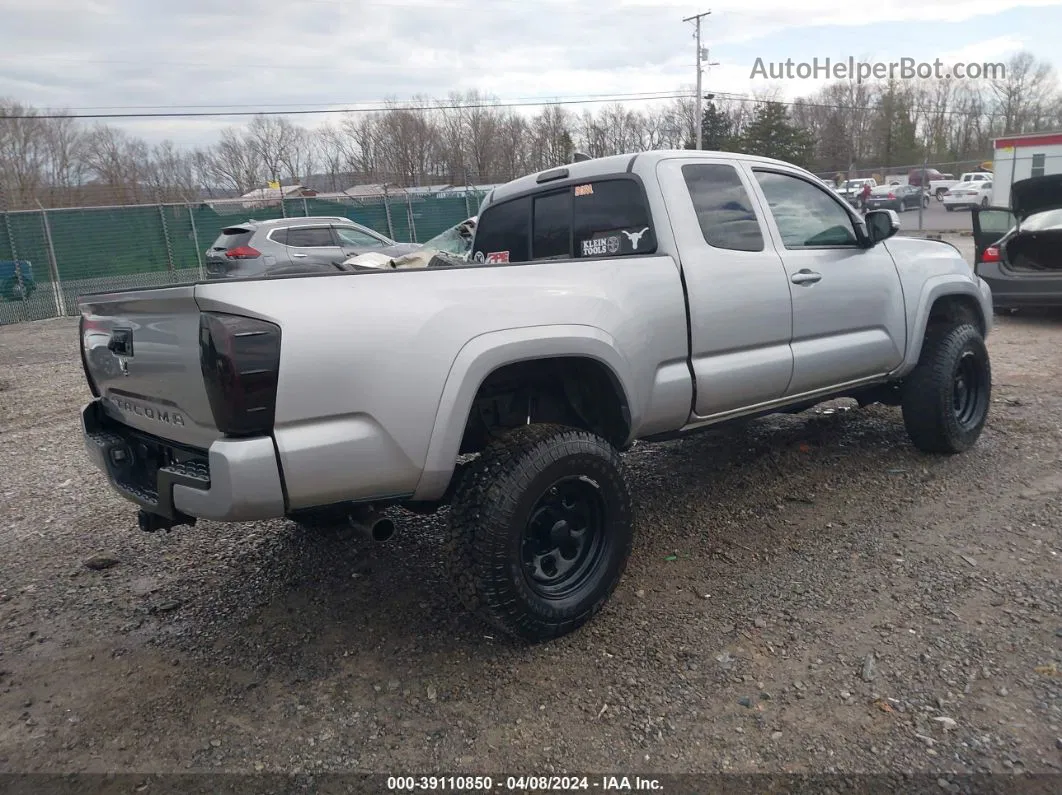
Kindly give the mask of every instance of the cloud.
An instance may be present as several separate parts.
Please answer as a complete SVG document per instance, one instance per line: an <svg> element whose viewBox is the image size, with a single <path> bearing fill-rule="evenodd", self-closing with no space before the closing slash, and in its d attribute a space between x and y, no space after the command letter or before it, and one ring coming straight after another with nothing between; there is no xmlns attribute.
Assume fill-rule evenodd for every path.
<svg viewBox="0 0 1062 795"><path fill-rule="evenodd" d="M693 82L692 27L680 21L699 7L660 0L619 0L607 5L589 0L242 0L85 0L72 8L67 0L5 0L0 42L0 94L38 107L97 108L226 106L232 108L343 106L477 89L506 99L675 90ZM723 62L709 73L709 83L720 91L749 91L752 45L778 49L782 59L811 40L846 50L837 56L873 57L873 53L847 52L847 42L876 42L883 24L908 24L925 29L1007 11L1057 5L1057 0L895 0L870 6L826 0L713 0L705 28L714 59ZM180 140L211 140L219 129L237 119L121 122L128 130L155 140L169 134ZM1016 37L998 32L990 46L1011 49ZM788 87L800 93L814 88L807 80ZM984 36L985 27L971 22L974 40ZM954 50L970 61L965 45Z"/></svg>

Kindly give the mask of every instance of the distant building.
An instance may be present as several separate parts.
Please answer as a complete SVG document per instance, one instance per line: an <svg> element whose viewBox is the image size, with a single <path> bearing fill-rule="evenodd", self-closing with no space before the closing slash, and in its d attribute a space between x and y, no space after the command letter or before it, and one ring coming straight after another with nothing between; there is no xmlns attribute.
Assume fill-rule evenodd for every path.
<svg viewBox="0 0 1062 795"><path fill-rule="evenodd" d="M1010 186L1015 182L1032 177L1062 173L1062 131L1001 137L994 140L992 204L1005 207L1010 205Z"/></svg>

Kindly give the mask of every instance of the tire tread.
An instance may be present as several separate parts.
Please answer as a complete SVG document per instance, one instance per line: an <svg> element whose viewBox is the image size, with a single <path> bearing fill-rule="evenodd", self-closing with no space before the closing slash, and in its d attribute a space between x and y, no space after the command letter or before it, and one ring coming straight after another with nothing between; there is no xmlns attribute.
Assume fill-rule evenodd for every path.
<svg viewBox="0 0 1062 795"><path fill-rule="evenodd" d="M520 499L542 468L572 455L590 454L600 459L602 466L612 469L622 478L623 466L618 452L603 439L587 431L553 424L533 424L520 427L492 442L467 469L451 503L445 554L447 574L462 605L488 624L510 635L535 642L566 634L586 622L601 609L622 575L633 544L629 531L623 541L622 563L598 599L576 615L557 621L547 621L527 612L508 585L510 561L506 553L508 523ZM631 511L629 493L624 485L621 512L629 524Z"/></svg>

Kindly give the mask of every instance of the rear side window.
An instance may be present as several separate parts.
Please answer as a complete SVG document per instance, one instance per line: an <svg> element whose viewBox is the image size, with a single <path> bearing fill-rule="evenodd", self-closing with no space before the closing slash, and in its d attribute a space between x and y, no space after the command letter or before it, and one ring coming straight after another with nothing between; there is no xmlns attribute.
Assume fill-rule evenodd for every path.
<svg viewBox="0 0 1062 795"><path fill-rule="evenodd" d="M479 218L472 254L473 261L481 263L515 263L528 261L530 253L529 236L530 229L531 197L525 197L498 204L487 208Z"/></svg>
<svg viewBox="0 0 1062 795"><path fill-rule="evenodd" d="M629 254L647 254L655 252L656 244L643 194L637 182L629 179L612 179L573 186L574 256L579 257L596 257Z"/></svg>
<svg viewBox="0 0 1062 795"><path fill-rule="evenodd" d="M715 248L744 251L763 251L764 243L759 223L752 208L751 200L735 168L724 164L687 164L682 166L682 173L689 191L704 239L711 246Z"/></svg>
<svg viewBox="0 0 1062 795"><path fill-rule="evenodd" d="M245 228L237 227L223 229L221 233L214 244L214 249L228 250L248 244L253 235L252 231Z"/></svg>
<svg viewBox="0 0 1062 795"><path fill-rule="evenodd" d="M332 247L336 245L332 237L331 229L325 227L293 227L287 229L287 245L294 247Z"/></svg>

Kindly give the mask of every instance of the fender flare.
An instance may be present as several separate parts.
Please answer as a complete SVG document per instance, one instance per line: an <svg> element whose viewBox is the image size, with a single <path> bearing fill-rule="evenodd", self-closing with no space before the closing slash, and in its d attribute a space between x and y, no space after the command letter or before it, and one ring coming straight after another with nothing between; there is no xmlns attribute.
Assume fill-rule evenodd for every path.
<svg viewBox="0 0 1062 795"><path fill-rule="evenodd" d="M594 325L546 325L515 328L484 333L471 339L458 352L450 368L441 394L421 476L413 500L436 500L445 492L454 470L469 413L476 394L487 377L497 368L523 361L559 357L585 357L599 362L611 372L629 407L632 433L640 422L642 407L636 403L628 388L632 381L630 364L619 351L612 336Z"/></svg>
<svg viewBox="0 0 1062 795"><path fill-rule="evenodd" d="M991 314L986 315L985 301L986 297L977 282L958 274L947 274L932 277L926 280L918 297L917 309L911 327L911 334L907 351L903 361L894 374L898 376L905 375L915 368L918 362L932 308L938 299L948 296L960 296L972 299L977 308L978 318L986 333L992 326Z"/></svg>

